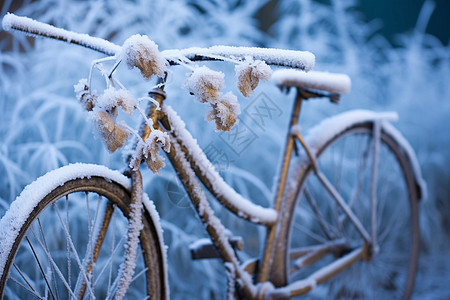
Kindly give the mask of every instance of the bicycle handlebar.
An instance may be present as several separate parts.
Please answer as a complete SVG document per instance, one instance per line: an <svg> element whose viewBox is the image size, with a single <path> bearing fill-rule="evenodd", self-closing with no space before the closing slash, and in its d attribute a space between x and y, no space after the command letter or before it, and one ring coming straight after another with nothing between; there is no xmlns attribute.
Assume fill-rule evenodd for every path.
<svg viewBox="0 0 450 300"><path fill-rule="evenodd" d="M163 55L169 62L178 60L177 56L181 55L192 61L213 60L221 60L220 57L239 59L243 59L247 57L251 57L256 60L262 60L270 65L294 68L300 69L306 71L310 71L313 67L315 62L315 58L313 54L307 51L286 50L282 49L270 48L246 47L224 46L219 45L206 48L195 47L178 50L165 50L161 52Z"/></svg>
<svg viewBox="0 0 450 300"><path fill-rule="evenodd" d="M89 36L88 34L77 33L60 28L25 17L17 16L11 13L7 13L2 20L2 26L5 31L16 30L21 31L32 36L42 36L78 45L112 56L118 53L121 49L121 47L113 43L103 39Z"/></svg>
<svg viewBox="0 0 450 300"><path fill-rule="evenodd" d="M249 47L215 46L208 48L192 48L167 50L161 51L162 54L171 65L178 65L181 56L192 61L217 60L222 60L221 57L242 59L246 57L251 57L254 59L264 60L267 64L279 66L295 68L307 71L311 70L315 62L315 58L313 54L307 51L286 50L282 49ZM100 38L70 31L37 21L27 17L22 17L9 13L4 16L2 23L3 29L7 31L16 30L24 32L33 36L42 36L78 45L112 56L117 55L121 50L121 46Z"/></svg>

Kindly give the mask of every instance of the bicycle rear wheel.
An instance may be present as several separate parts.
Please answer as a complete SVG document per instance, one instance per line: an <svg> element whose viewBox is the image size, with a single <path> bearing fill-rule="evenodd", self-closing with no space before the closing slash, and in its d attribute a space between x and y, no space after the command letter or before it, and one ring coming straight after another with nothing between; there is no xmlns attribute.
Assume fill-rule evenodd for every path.
<svg viewBox="0 0 450 300"><path fill-rule="evenodd" d="M130 191L112 180L94 176L89 178L76 179L68 181L54 189L40 200L19 228L10 228L19 232L7 254L7 260L0 279L0 298L9 299L47 298L54 299L81 299L86 298L111 299L115 297L118 287L120 266L125 260L125 251L130 209ZM156 230L149 214L145 211L143 215L143 228L140 235L135 273L126 295L127 298L142 299L149 295L154 299L165 298L164 269L160 245ZM27 205L25 200L23 205Z"/></svg>
<svg viewBox="0 0 450 300"><path fill-rule="evenodd" d="M374 153L373 122L354 124L321 145L316 154L318 168L339 193L370 235L372 213L371 204L371 194L376 193L376 241L378 248L365 260L360 260L323 284L314 289L313 294L331 299L409 299L413 289L417 264L419 246L418 191L414 178L414 174L406 153L396 139L381 129L379 142L378 161L374 164ZM289 282L304 278L338 258L363 245L365 241L341 208L326 190L310 166L305 172L298 185L293 213L289 216L291 225L288 235L289 249L286 256L288 277Z"/></svg>

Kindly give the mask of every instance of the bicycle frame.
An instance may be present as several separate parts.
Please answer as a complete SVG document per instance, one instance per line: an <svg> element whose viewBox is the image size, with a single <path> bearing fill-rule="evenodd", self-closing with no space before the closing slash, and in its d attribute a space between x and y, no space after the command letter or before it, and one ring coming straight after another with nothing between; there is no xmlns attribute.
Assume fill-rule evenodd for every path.
<svg viewBox="0 0 450 300"><path fill-rule="evenodd" d="M166 97L164 90L164 80L160 79L156 88L149 94L159 105L150 104L147 114L152 120L155 128L167 132L170 136L171 144L170 151L166 153L189 196L195 209L222 258L232 281L229 286L235 286L237 279L244 295L248 299L277 298L287 298L303 294L311 290L316 285L325 281L361 259L370 260L373 254L377 252L376 211L377 202L376 187L378 152L382 125L377 117L373 120L372 145L373 149L371 183L370 200L371 211L370 220L370 233L365 229L350 207L318 167L315 159L300 135L293 127L298 123L303 100L314 97L328 96L333 103L337 100L338 94L328 95L298 88L294 103L277 178L272 204L273 208L264 208L244 198L225 182L192 137L174 110L163 103ZM288 254L293 258L302 258L308 266L337 249L346 249L348 253L303 279L287 284L285 265L287 258L286 244L276 245L278 231L289 234L289 218L281 219L281 212L289 213L296 200L292 195L287 196L287 180L293 152L298 147L297 140L304 149L308 160L306 167L308 171L312 170L325 190L342 210L345 216L354 226L364 241L360 248L350 249L340 240L333 240L320 246L299 249L295 249ZM267 230L264 249L259 261L252 261L241 264L222 223L215 215L206 198L202 184L222 205L239 217L252 223L265 226ZM79 36L74 40L62 34L60 29L55 35L28 28L10 26L12 28L77 44L111 55L117 54L121 48L111 43L98 39ZM133 184L132 195L132 203L142 201L142 182L139 170L129 170L125 173L130 176ZM188 52L190 60L222 60L220 56L210 55L202 56L201 54ZM407 178L420 186L421 177L417 167L413 167L413 175ZM143 140L147 139L151 133L144 120L139 131ZM413 166L417 165L415 157L406 145L401 149L406 149L406 158ZM299 67L307 69L305 65L300 64L291 67ZM176 65L177 61L167 61L172 65ZM397 140L402 140L402 136L396 137ZM417 233L412 239L418 239ZM256 279L250 276L257 274ZM278 64L274 61L268 64Z"/></svg>
<svg viewBox="0 0 450 300"><path fill-rule="evenodd" d="M300 135L291 133L291 128L298 123L302 102L309 97L298 90L291 115L281 163L278 172L278 179L273 202L273 208L264 208L245 199L231 187L223 181L222 177L215 171L214 167L186 129L180 118L172 108L163 104L166 96L162 79L157 87L148 94L159 103L160 110L154 104L150 104L148 115L154 122L155 128L169 132L171 139L171 145L170 152L166 153L188 195L195 209L223 260L225 265L232 266L228 271L234 271L242 283L241 287L244 294L249 299L263 297L266 292L265 288L257 285L268 281L275 285L278 289L271 288L270 294L277 297L294 296L306 293L312 289L314 285L322 283L359 260L368 257L368 251L371 238L353 214L351 210L341 199L339 195L323 175L317 170L314 159L310 154ZM324 268L316 272L306 279L297 281L286 286L285 270L280 268L277 263L282 262L286 259L285 250L274 250L274 239L279 226L278 217L283 205L283 199L290 162L295 147L297 138L306 149L315 171L325 188L344 210L346 214L359 230L367 244L357 249ZM264 225L267 229L264 250L256 272L258 276L256 285L249 274L239 262L236 254L228 238L224 235L225 227L215 215L207 200L201 184L225 207L239 217L255 224ZM337 245L331 242L329 247L311 250L312 255L311 263L315 262L330 252ZM143 123L141 127L141 134L144 139L150 135L150 128ZM261 219L261 214L269 215L266 219ZM245 205L239 206L239 202L245 202ZM236 202L233 197L240 198Z"/></svg>

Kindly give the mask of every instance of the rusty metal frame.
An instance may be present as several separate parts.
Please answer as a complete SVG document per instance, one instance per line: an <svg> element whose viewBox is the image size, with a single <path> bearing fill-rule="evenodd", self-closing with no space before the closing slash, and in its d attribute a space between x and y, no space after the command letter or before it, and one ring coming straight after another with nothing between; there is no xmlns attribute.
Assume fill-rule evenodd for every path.
<svg viewBox="0 0 450 300"><path fill-rule="evenodd" d="M295 144L295 140L291 133L291 128L298 123L302 102L304 99L298 92L294 102L294 103L285 144L283 157L282 158L278 173L278 179L277 186L275 190L276 192L274 202L274 207L277 212L281 211L281 206L287 178L291 157ZM261 266L259 272L258 282L264 282L268 280L272 263L274 241L279 223L274 226L268 227L268 230L265 242L264 252L261 261Z"/></svg>
<svg viewBox="0 0 450 300"><path fill-rule="evenodd" d="M357 261L364 258L368 250L367 244L338 259L327 267L320 269L305 279L300 280L284 287L265 290L257 285L273 279L271 273L274 267L274 241L280 222L267 223L255 221L250 214L246 215L239 214L236 207L232 205L225 195L221 195L214 191L213 182L203 173L195 157L189 151L183 138L171 130L171 126L168 116L162 107L166 96L164 90L163 79L160 79L159 87L150 92L150 96L158 102L161 109L157 110L155 104L150 104L147 113L152 120L156 129L164 130L171 135L171 146L170 151L166 153L190 199L195 209L222 258L224 262L232 264L237 276L241 282L242 291L247 299L252 299L284 295L295 296L303 294L312 289L314 285L319 284L332 277ZM263 253L260 261L252 265L253 272L259 276L253 281L246 269L241 267L236 253L231 245L230 241L221 239L221 231L226 228L215 215L207 200L203 188L207 189L225 207L238 216L250 222L266 226L267 234ZM295 141L299 140L304 147L304 142L300 135L291 132L291 128L298 123L302 102L307 98L302 91L298 90L294 103L282 158L279 168L273 204L275 211L280 212L282 208L282 204L291 158L296 146ZM322 249L299 250L297 256L309 264L313 263L334 250L338 245L331 245ZM145 139L150 135L150 128L143 122L140 129L140 134ZM317 167L313 161L313 169L319 175ZM310 159L312 154L307 153Z"/></svg>

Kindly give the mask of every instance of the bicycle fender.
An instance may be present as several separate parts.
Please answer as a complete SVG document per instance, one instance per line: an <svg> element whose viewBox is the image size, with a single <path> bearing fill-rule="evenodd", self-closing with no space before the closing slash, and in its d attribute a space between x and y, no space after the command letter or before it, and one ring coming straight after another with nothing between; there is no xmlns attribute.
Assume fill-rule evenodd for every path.
<svg viewBox="0 0 450 300"><path fill-rule="evenodd" d="M406 155L408 159L414 174L414 179L418 190L419 200L427 198L427 187L422 175L419 163L416 155L412 147L406 139L390 122L399 120L396 112L376 112L368 110L352 110L331 117L324 120L314 127L310 129L305 138L306 143L314 157L316 157L317 151L322 148L325 143L345 130L358 124L367 123L374 123L379 122L381 126L381 130L386 134L390 136L396 141ZM308 157L301 162L301 170L304 172L309 165ZM295 127L291 130L297 130L298 127Z"/></svg>

